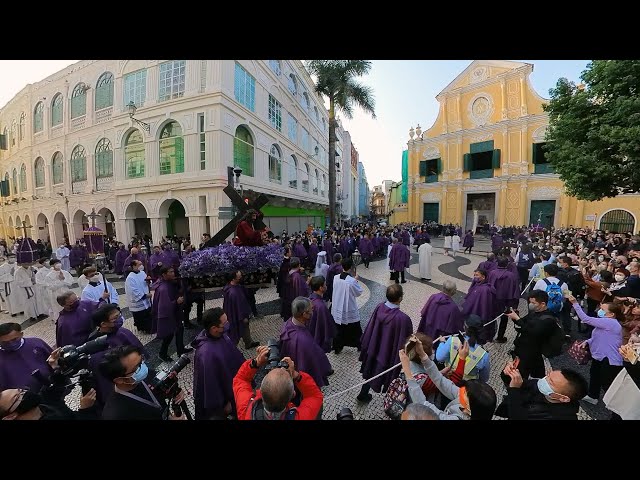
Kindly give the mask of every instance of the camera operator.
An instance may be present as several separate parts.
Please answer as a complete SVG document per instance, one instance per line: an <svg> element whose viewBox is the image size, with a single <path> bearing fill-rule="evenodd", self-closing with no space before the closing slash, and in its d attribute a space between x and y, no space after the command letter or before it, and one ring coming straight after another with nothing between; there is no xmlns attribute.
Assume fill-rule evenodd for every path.
<svg viewBox="0 0 640 480"><path fill-rule="evenodd" d="M100 419L94 406L96 399L96 393L94 389L89 390L86 394L80 398L80 406L77 412L72 411L66 404L64 400L64 391L44 387L40 393L32 389L10 389L0 392L0 420L95 420ZM58 368L58 359L61 349L55 349L46 360L52 371Z"/></svg>
<svg viewBox="0 0 640 480"><path fill-rule="evenodd" d="M260 388L254 392L251 383L259 368L266 365L269 353L269 347L260 345L257 349L257 358L244 362L233 381L233 390L237 408L238 420L257 420L261 419L272 420L313 420L317 419L322 407L323 395L311 376L306 373L296 371L294 363L288 356L282 360L288 364L288 369L280 368L274 368L265 376ZM296 395L294 383L303 397L298 408L291 401Z"/></svg>
<svg viewBox="0 0 640 480"><path fill-rule="evenodd" d="M178 417L174 416L165 402L158 399L153 393L145 381L149 373L148 367L144 361L141 348L133 345L122 345L107 352L99 366L101 374L112 381L114 385L114 394L108 397L102 413L103 420L163 420L167 418L171 420L186 420L184 414ZM184 399L184 394L180 393L172 402L181 403Z"/></svg>

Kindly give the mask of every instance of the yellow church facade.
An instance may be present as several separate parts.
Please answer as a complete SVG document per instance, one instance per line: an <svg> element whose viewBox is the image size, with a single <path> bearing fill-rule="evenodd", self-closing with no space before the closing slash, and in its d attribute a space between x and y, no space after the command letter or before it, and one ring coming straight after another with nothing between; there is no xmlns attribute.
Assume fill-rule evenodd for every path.
<svg viewBox="0 0 640 480"><path fill-rule="evenodd" d="M532 87L529 78L533 70L533 64L507 61L474 61L436 97L440 105L439 114L432 127L423 132L419 126L410 129L408 145L408 197L406 218L411 222L435 221L445 224L460 224L465 230L481 228L485 223L505 226L518 225L569 226L594 227L622 232L637 232L640 227L637 221L640 217L640 195L625 195L596 202L587 202L565 195L562 182L546 161L543 149L548 118L542 107L547 100L538 95ZM392 216L391 223L398 223Z"/></svg>

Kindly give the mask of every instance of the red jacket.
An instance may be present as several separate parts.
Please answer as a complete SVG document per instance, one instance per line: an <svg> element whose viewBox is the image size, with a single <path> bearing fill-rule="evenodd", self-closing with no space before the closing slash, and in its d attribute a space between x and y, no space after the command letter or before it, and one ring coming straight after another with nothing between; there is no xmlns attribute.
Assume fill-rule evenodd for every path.
<svg viewBox="0 0 640 480"><path fill-rule="evenodd" d="M252 226L245 220L239 223L236 229L236 236L239 237L235 240L234 244L238 246L263 246L261 231L254 230Z"/></svg>
<svg viewBox="0 0 640 480"><path fill-rule="evenodd" d="M237 417L240 420L251 420L253 402L261 398L261 391L259 390L254 393L251 383L258 369L251 368L251 360L247 360L242 365L238 371L233 381L233 392L236 403ZM287 406L287 410L294 408L296 409L295 420L316 420L321 410L323 402L323 395L319 388L311 376L304 372L300 372L300 378L296 385L302 396L302 400L300 406L296 407L291 401Z"/></svg>

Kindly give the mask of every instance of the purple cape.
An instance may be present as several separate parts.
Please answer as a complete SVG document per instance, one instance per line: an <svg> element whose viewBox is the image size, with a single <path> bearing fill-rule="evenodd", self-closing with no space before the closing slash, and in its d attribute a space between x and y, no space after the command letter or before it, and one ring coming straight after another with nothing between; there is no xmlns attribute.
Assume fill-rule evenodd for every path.
<svg viewBox="0 0 640 480"><path fill-rule="evenodd" d="M327 288L325 295L325 300L332 300L333 287L333 283L335 275L338 275L343 272L342 264L338 263L333 263L329 268L327 272L326 284Z"/></svg>
<svg viewBox="0 0 640 480"><path fill-rule="evenodd" d="M494 287L496 292L496 300L518 300L520 296L519 285L520 284L519 277L511 271L505 268L498 268L493 270L488 274L487 283Z"/></svg>
<svg viewBox="0 0 640 480"><path fill-rule="evenodd" d="M226 334L219 338L210 337L203 329L191 343L195 347L194 366L194 393L195 407L198 417L209 418L215 411L223 409L227 402L234 402L232 386L233 380L240 367L245 360L244 356L232 341Z"/></svg>
<svg viewBox="0 0 640 480"><path fill-rule="evenodd" d="M278 273L276 288L280 298L283 298L284 294L284 285L289 274L290 268L290 258L285 257L283 260Z"/></svg>
<svg viewBox="0 0 640 480"><path fill-rule="evenodd" d="M467 233L464 237L463 242L463 247L467 248L468 247L473 247L474 245L474 238L472 234Z"/></svg>
<svg viewBox="0 0 640 480"><path fill-rule="evenodd" d="M101 374L99 369L99 365L108 349L91 355L89 362L89 368L93 373L96 383L95 390L96 388L97 399L100 404L104 404L109 396L114 390L114 385L112 381ZM124 345L133 345L139 347L146 354L144 347L138 338L129 330L121 326L116 332L106 334L109 349ZM98 333L96 338L105 335L104 333Z"/></svg>
<svg viewBox="0 0 640 480"><path fill-rule="evenodd" d="M115 273L119 275L123 273L124 269L124 263L129 255L128 251L124 248L119 248L115 256Z"/></svg>
<svg viewBox="0 0 640 480"><path fill-rule="evenodd" d="M477 269L479 270L483 270L488 273L493 270L497 268L497 262L487 260L480 263Z"/></svg>
<svg viewBox="0 0 640 480"><path fill-rule="evenodd" d="M359 359L362 363L360 371L367 380L400 362L398 351L404 347L406 340L413 332L412 319L398 308L390 308L382 303L377 306L372 315L361 338L361 353ZM368 383L374 392L386 391L391 381L397 377L400 371L399 367Z"/></svg>
<svg viewBox="0 0 640 480"><path fill-rule="evenodd" d="M311 320L308 325L309 331L314 338L315 342L327 353L331 351L332 340L336 334L336 326L332 316L323 298L316 293L312 293L309 298L312 302L313 306L313 315Z"/></svg>
<svg viewBox="0 0 640 480"><path fill-rule="evenodd" d="M178 322L181 321L179 313L181 307L176 301L179 296L179 286L177 282L169 282L161 279L154 284L155 290L153 297L152 308L152 327L151 332L157 334L157 338L163 339L173 335L176 331L178 326Z"/></svg>
<svg viewBox="0 0 640 480"><path fill-rule="evenodd" d="M146 270L150 269L147 263L147 259L146 255L139 253L136 254L131 254L125 259L123 267L124 271L126 271L130 269L131 262L134 260L137 260L142 262Z"/></svg>
<svg viewBox="0 0 640 480"><path fill-rule="evenodd" d="M296 243L293 250L293 254L300 259L301 263L305 260L307 256L307 252L304 246L300 243Z"/></svg>
<svg viewBox="0 0 640 480"><path fill-rule="evenodd" d="M283 314L282 318L287 320L291 315L291 304L294 299L301 296L304 297L308 297L312 293L309 286L299 272L296 272L289 274L284 285L284 292L282 310L281 314Z"/></svg>
<svg viewBox="0 0 640 480"><path fill-rule="evenodd" d="M323 242L323 250L327 252L327 260L328 262L332 262L334 253L333 245L330 239L325 239Z"/></svg>
<svg viewBox="0 0 640 480"><path fill-rule="evenodd" d="M344 259L348 258L350 254L350 247L348 241L344 239L340 241L338 249L341 254L343 258Z"/></svg>
<svg viewBox="0 0 640 480"><path fill-rule="evenodd" d="M491 239L491 247L494 251L500 248L504 245L504 242L502 236L498 234L494 234Z"/></svg>
<svg viewBox="0 0 640 480"><path fill-rule="evenodd" d="M416 332L421 332L435 340L439 336L457 333L464 328L464 318L459 308L451 297L443 293L438 293L431 296L424 306L421 313L421 320Z"/></svg>
<svg viewBox="0 0 640 480"><path fill-rule="evenodd" d="M485 323L493 319L497 313L496 310L495 301L496 293L494 288L486 282L481 283L472 283L466 296L462 308L462 313L465 318L472 314L478 315Z"/></svg>
<svg viewBox="0 0 640 480"><path fill-rule="evenodd" d="M361 254L364 258L368 258L374 254L374 249L370 239L362 238L359 242L358 248Z"/></svg>
<svg viewBox="0 0 640 480"><path fill-rule="evenodd" d="M408 246L410 245L410 234L406 231L404 231L399 235L400 241L403 245Z"/></svg>
<svg viewBox="0 0 640 480"><path fill-rule="evenodd" d="M319 388L329 384L328 379L328 375L332 369L331 365L323 350L316 342L306 326L298 326L293 323L291 318L284 323L280 337L280 357L290 357L294 362L297 370L305 372L312 376Z"/></svg>
<svg viewBox="0 0 640 480"><path fill-rule="evenodd" d="M88 300L81 300L78 307L75 311L60 311L59 317L56 323L56 343L57 347L61 347L69 345L79 346L85 343L94 328L92 321L92 315L97 310L99 303Z"/></svg>
<svg viewBox="0 0 640 480"><path fill-rule="evenodd" d="M164 253L162 252L158 254L154 253L150 256L149 263L149 270L150 268L149 275L153 275L153 278L157 278L158 274L158 271L161 266L157 265L162 262L162 266L167 265Z"/></svg>
<svg viewBox="0 0 640 480"><path fill-rule="evenodd" d="M394 244L391 250L389 258L391 270L398 271L403 271L404 269L409 267L410 255L408 248L399 242Z"/></svg>
<svg viewBox="0 0 640 480"><path fill-rule="evenodd" d="M8 351L0 350L0 392L7 389L22 388L27 389L32 386L39 386L39 382L31 376L32 372L37 369L47 378L51 375L52 371L47 362L47 359L52 352L52 348L40 338L34 337L24 337L24 343L21 348L16 351Z"/></svg>
<svg viewBox="0 0 640 480"><path fill-rule="evenodd" d="M309 252L308 254L309 258L309 262L315 269L315 265L317 260L317 256L319 252L319 250L318 245L312 243L309 247Z"/></svg>
<svg viewBox="0 0 640 480"><path fill-rule="evenodd" d="M230 339L235 346L243 336L245 325L244 320L249 318L252 314L247 292L245 287L241 285L233 285L230 283L223 288L223 309L227 316L230 325L228 333Z"/></svg>
<svg viewBox="0 0 640 480"><path fill-rule="evenodd" d="M74 268L80 265L85 261L86 253L78 246L74 246L71 250L69 256L70 267Z"/></svg>

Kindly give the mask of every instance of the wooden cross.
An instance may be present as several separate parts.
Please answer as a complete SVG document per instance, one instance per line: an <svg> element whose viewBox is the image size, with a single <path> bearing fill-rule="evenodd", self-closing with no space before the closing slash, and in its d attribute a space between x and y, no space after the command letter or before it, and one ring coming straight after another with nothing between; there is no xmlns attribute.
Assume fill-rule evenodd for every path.
<svg viewBox="0 0 640 480"><path fill-rule="evenodd" d="M22 228L24 235L23 239L24 238L27 238L27 229L31 229L33 227L31 226L26 226L26 222L24 221L22 221ZM22 229L20 227L16 227L17 231L18 230Z"/></svg>
<svg viewBox="0 0 640 480"><path fill-rule="evenodd" d="M261 193L258 198L253 202L249 204L245 203L242 197L236 191L232 185L227 185L223 190L225 194L229 197L232 203L238 210L236 216L219 231L207 242L203 246L203 248L211 247L219 245L223 243L225 239L235 232L238 224L249 209L253 209L258 211L269 202L268 197ZM266 226L261 220L257 219L254 223L255 230L263 230Z"/></svg>
<svg viewBox="0 0 640 480"><path fill-rule="evenodd" d="M97 217L101 217L103 215L96 214L94 208L92 208L92 213L86 216L91 219L92 225L91 225L94 229L95 227L95 220Z"/></svg>

